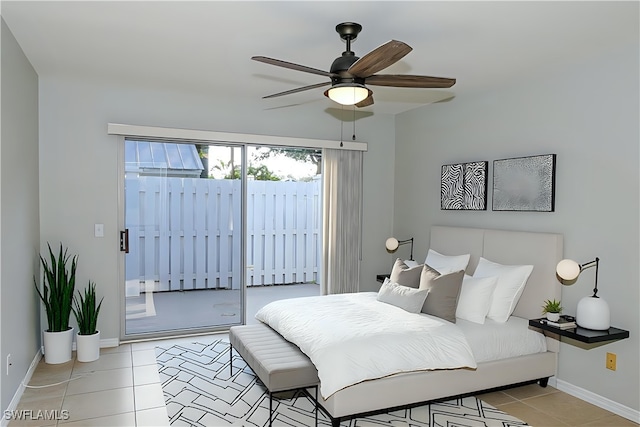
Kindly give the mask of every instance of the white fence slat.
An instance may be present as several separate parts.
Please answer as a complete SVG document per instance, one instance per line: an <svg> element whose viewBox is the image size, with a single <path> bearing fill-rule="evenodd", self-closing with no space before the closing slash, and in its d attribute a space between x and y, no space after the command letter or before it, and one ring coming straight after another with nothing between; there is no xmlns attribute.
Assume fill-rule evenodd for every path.
<svg viewBox="0 0 640 427"><path fill-rule="evenodd" d="M175 180L168 180L169 186L169 214L170 246L169 250L170 262L170 290L182 290L181 281L181 268L182 244L181 209L182 193L183 189L182 184L183 178Z"/></svg>
<svg viewBox="0 0 640 427"><path fill-rule="evenodd" d="M181 209L183 220L182 228L183 240L182 244L183 250L182 254L183 264L183 289L188 290L195 289L194 282L194 240L196 232L194 228L195 189L193 179L184 179L183 186L183 196L181 202Z"/></svg>
<svg viewBox="0 0 640 427"><path fill-rule="evenodd" d="M232 244L230 250L232 265L231 263L232 289L240 290L242 286L241 280L242 274L241 270L242 230L242 180L232 180L232 187L231 199L232 209L232 234L231 238Z"/></svg>
<svg viewBox="0 0 640 427"><path fill-rule="evenodd" d="M143 239L139 248L144 248L140 254L144 257L142 262L145 278L156 278L156 265L154 257L156 252L156 231L159 225L156 219L156 211L158 202L157 197L158 190L157 186L158 182L145 182L147 189L140 203L141 214L140 219L140 228Z"/></svg>
<svg viewBox="0 0 640 427"><path fill-rule="evenodd" d="M206 248L207 234L206 220L207 216L206 203L209 188L208 181L199 179L195 181L195 209L194 213L195 221L195 240L194 259L196 264L195 285L195 289L206 289L206 256L207 252Z"/></svg>
<svg viewBox="0 0 640 427"><path fill-rule="evenodd" d="M305 242L306 232L306 192L302 186L296 184L296 210L294 220L295 218L295 247L293 253L294 257L295 277L295 282L305 282L305 261L304 263L306 248Z"/></svg>
<svg viewBox="0 0 640 427"><path fill-rule="evenodd" d="M207 277L207 289L217 289L219 285L220 272L218 244L219 246L219 208L220 180L211 180L211 186L209 190L209 195L207 199Z"/></svg>
<svg viewBox="0 0 640 427"><path fill-rule="evenodd" d="M265 206L264 231L264 239L263 250L264 256L263 271L264 276L263 280L265 285L270 285L276 283L274 254L276 250L276 236L275 232L276 222L277 221L275 213L276 209L276 202L277 196L276 191L277 187L271 187L269 192L266 193Z"/></svg>
<svg viewBox="0 0 640 427"><path fill-rule="evenodd" d="M169 194L170 184L165 178L159 177L145 177L148 183L153 183L157 188L157 204L156 209L158 217L158 236L157 247L153 254L157 257L157 267L159 284L158 290L163 291L167 291L171 289L170 284L170 228L169 223L170 219L167 205L170 197ZM150 280L150 277L145 278Z"/></svg>
<svg viewBox="0 0 640 427"><path fill-rule="evenodd" d="M231 246L231 231L229 228L231 219L230 216L231 198L232 193L230 180L225 180L220 183L219 201L216 205L220 208L219 215L218 231L219 235L219 242L218 246L219 250L218 257L220 265L219 267L220 277L220 288L231 289L231 276L230 272L231 266L230 256Z"/></svg>
<svg viewBox="0 0 640 427"><path fill-rule="evenodd" d="M295 182L285 182L285 192L283 201L285 214L284 215L282 226L284 235L284 260L283 264L285 273L284 280L287 283L293 283L295 280L293 267L294 263L295 242L294 239L294 229L296 201Z"/></svg>

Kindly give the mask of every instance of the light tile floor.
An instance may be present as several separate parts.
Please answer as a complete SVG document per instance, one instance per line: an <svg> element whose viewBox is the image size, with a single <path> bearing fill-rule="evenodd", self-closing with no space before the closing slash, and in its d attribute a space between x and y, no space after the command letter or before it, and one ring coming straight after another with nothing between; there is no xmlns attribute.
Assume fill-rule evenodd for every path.
<svg viewBox="0 0 640 427"><path fill-rule="evenodd" d="M169 342L198 340L204 342L227 338L227 334L214 334L205 336L125 344L116 348L102 349L100 358L96 362L82 363L74 360L61 365L46 365L42 359L28 385L37 386L60 383L51 387L26 389L18 406L17 410L29 410L36 414L38 410L68 410L68 419L50 422L36 421L11 421L8 426L127 426L168 426L168 420L155 359L155 346ZM551 387L542 388L535 384L483 394L477 397L535 427L564 427L568 426L605 427L631 427L637 424Z"/></svg>
<svg viewBox="0 0 640 427"><path fill-rule="evenodd" d="M9 426L155 426L168 426L168 419L156 363L154 348L156 343L145 342L141 343L124 344L114 348L101 349L101 355L97 361L85 363L74 360L60 365L47 365L43 358L38 365L17 407L17 412L31 420L14 420L9 422ZM45 418L52 418L38 411L46 411L57 415L58 420L46 421Z"/></svg>

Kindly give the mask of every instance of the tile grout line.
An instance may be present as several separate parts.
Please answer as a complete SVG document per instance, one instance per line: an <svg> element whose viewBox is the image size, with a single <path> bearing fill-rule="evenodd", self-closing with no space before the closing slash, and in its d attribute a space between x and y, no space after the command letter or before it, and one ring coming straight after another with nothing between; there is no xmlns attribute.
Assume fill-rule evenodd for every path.
<svg viewBox="0 0 640 427"><path fill-rule="evenodd" d="M133 346L129 346L129 353L131 361L132 388L133 396L133 400L134 408L133 406L134 424L136 426L138 426L138 411L136 399L136 386L135 369L133 357Z"/></svg>

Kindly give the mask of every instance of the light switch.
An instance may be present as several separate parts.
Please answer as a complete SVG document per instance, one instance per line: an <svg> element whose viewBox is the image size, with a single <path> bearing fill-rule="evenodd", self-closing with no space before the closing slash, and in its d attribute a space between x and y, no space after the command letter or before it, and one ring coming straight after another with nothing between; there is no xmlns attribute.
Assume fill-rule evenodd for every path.
<svg viewBox="0 0 640 427"><path fill-rule="evenodd" d="M104 237L104 224L94 224L94 236L97 237Z"/></svg>

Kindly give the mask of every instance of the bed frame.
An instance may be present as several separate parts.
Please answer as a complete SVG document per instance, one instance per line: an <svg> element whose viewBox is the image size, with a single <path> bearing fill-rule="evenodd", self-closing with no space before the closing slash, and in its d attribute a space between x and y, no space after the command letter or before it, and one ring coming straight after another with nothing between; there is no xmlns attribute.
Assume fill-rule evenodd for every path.
<svg viewBox="0 0 640 427"><path fill-rule="evenodd" d="M400 374L360 383L338 391L327 399L319 398L319 403L331 418L334 426L339 425L341 419L384 411L395 408L413 406L427 402L538 380L542 386L546 386L548 378L556 374L559 345L558 340L547 337L547 352L483 363L479 363L476 370L462 369ZM526 232L440 226L432 226L430 237L430 248L447 255L472 254L466 273L473 274L480 257L502 264L533 264L534 268L513 315L527 319L540 317L542 303L547 299L560 299L560 287L555 274L555 266L563 257L563 238L562 234Z"/></svg>

